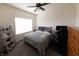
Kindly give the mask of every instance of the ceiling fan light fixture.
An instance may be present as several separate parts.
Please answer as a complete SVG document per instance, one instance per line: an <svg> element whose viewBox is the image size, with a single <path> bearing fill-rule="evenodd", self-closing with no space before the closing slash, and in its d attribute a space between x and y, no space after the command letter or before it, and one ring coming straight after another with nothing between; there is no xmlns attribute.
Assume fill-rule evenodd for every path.
<svg viewBox="0 0 79 59"><path fill-rule="evenodd" d="M42 6L48 5L50 3L36 3L36 6L27 6L30 7L35 7L37 8L33 11L35 12L39 9L43 10L44 12L45 10Z"/></svg>

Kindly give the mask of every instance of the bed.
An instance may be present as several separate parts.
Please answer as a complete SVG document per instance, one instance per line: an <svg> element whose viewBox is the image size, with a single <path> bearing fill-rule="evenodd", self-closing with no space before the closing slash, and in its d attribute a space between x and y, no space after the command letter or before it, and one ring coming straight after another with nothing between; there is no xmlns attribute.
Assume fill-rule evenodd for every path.
<svg viewBox="0 0 79 59"><path fill-rule="evenodd" d="M50 39L51 39L51 32L52 28L50 27L39 27L37 31L28 33L24 35L24 42L26 42L30 44L38 50L40 55L45 55L45 49L48 47Z"/></svg>

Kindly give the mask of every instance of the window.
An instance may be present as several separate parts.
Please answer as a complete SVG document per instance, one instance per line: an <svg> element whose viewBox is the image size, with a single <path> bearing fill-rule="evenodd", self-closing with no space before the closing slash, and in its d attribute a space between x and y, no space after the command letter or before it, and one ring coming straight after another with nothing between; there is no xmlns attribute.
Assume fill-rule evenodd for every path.
<svg viewBox="0 0 79 59"><path fill-rule="evenodd" d="M16 16L15 21L16 34L24 33L30 31L32 31L32 19L28 19L18 18Z"/></svg>

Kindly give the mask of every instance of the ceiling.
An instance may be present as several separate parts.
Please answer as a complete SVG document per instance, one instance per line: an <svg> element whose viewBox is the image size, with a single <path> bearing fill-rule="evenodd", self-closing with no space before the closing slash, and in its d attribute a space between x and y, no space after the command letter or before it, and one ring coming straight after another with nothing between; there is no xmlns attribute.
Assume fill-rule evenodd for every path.
<svg viewBox="0 0 79 59"><path fill-rule="evenodd" d="M39 10L35 12L33 11L37 8L36 7L30 8L26 6L35 6L35 3L9 3L7 4L20 9L26 11L37 15L37 14Z"/></svg>

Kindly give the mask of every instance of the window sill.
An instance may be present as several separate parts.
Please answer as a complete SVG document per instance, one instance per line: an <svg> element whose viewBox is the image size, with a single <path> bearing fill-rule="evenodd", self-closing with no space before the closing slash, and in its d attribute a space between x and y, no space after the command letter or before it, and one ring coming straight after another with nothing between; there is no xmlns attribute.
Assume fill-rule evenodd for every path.
<svg viewBox="0 0 79 59"><path fill-rule="evenodd" d="M30 31L26 32L17 34L15 35L19 35L29 33L34 31Z"/></svg>

